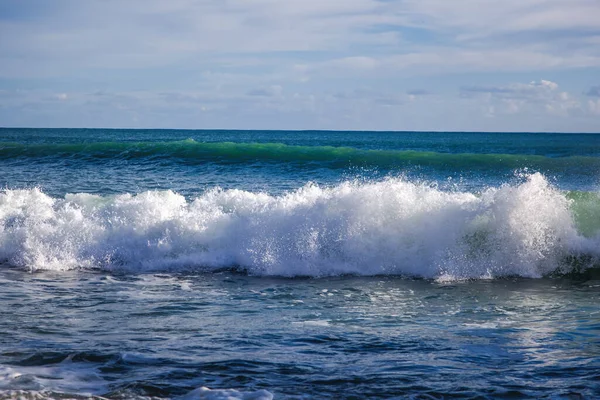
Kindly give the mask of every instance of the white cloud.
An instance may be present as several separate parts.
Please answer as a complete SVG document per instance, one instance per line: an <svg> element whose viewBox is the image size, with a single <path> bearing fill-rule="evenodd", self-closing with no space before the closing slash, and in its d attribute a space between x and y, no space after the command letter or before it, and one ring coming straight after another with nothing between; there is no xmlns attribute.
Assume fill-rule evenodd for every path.
<svg viewBox="0 0 600 400"><path fill-rule="evenodd" d="M539 86L543 87L548 88L551 90L555 90L558 88L558 84L554 82L545 80L541 80L538 85L535 81L530 83L530 86Z"/></svg>
<svg viewBox="0 0 600 400"><path fill-rule="evenodd" d="M208 61L219 64L222 57L234 54L258 54L267 52L319 52L335 66L373 70L378 65L420 66L427 64L442 72L446 65L471 65L473 69L525 69L568 68L600 65L600 50L576 53L554 47L557 37L550 41L543 37L525 47L516 37L506 41L497 37L507 34L572 30L561 35L581 42L600 30L600 3L595 0L532 0L528 1L432 0L381 1L373 0L320 1L312 0L262 0L206 1L176 0L166 2L157 0L135 1L95 1L55 0L54 9L47 17L24 21L0 20L0 76L54 76L67 74L68 70L87 68L153 68L189 63L193 65L205 65ZM436 40L428 43L426 38L412 37L410 29L417 29L430 35L437 35L446 43L441 48Z"/></svg>
<svg viewBox="0 0 600 400"><path fill-rule="evenodd" d="M0 106L19 115L63 115L79 110L84 123L111 125L135 123L186 126L207 123L209 117L223 123L266 120L265 115L283 114L279 121L312 121L336 129L336 121L348 121L350 127L412 128L449 121L452 115L469 130L472 110L483 110L480 115L506 115L518 118L553 115L562 118L596 110L596 102L582 99L582 88L560 87L552 80L483 87L481 82L500 82L507 79L524 82L543 74L566 84L577 80L561 78L600 69L600 2L596 0L384 0L170 0L88 0L55 0L51 2L27 0L7 3L29 16L21 19L0 18L0 91ZM464 86L462 103L455 100L457 87ZM17 92L18 87L33 88L28 92ZM586 82L587 88L599 82ZM424 96L430 90L436 96Z"/></svg>
<svg viewBox="0 0 600 400"><path fill-rule="evenodd" d="M414 52L396 55L384 55L376 57L359 56L355 57L347 57L308 64L302 64L296 65L296 69L306 74L314 76L326 75L358 77L368 72L372 76L383 77L395 76L400 72L411 75L424 75L472 72L508 72L554 70L589 67L600 67L600 57L581 56L564 58L534 51L516 50L485 50L477 51L449 48L435 48L428 51Z"/></svg>
<svg viewBox="0 0 600 400"><path fill-rule="evenodd" d="M598 29L600 25L598 17L600 10L600 4L595 0L572 0L568 1L560 0L506 0L502 1L486 0L458 0L454 1L440 0L412 0L405 2L392 2L400 10L408 10L412 21L423 21L420 25L432 25L440 29L455 29L461 31L461 39L470 39L478 37L535 30L559 30L572 29L576 30L587 29Z"/></svg>
<svg viewBox="0 0 600 400"><path fill-rule="evenodd" d="M21 91L19 97L0 92L0 120L10 126L46 126L154 128L293 129L432 130L597 131L597 117L591 114L600 110L600 102L596 102L587 109L570 110L569 101L579 101L551 85L538 82L527 84L514 84L496 89L515 91L515 97L501 97L488 89L459 100L455 97L442 95L412 95L406 92L378 90L367 87L360 89L337 92L294 91L282 88L278 96L249 96L245 92L175 91L158 93L151 91L68 93L69 101L56 101L55 94L43 91ZM570 114L582 118L576 125L571 122ZM538 95L546 100L535 100ZM518 92L524 90L527 95Z"/></svg>
<svg viewBox="0 0 600 400"><path fill-rule="evenodd" d="M509 114L526 113L532 115L538 115L542 113L552 114L557 116L566 117L573 113L581 110L581 104L579 100L566 92L558 90L559 86L557 83L547 80L541 80L539 81L533 81L527 84L515 83L506 86L486 87L482 86L466 87L461 89L461 96L464 98L474 98L486 103L486 113L495 115L500 114ZM491 104L493 112L489 112Z"/></svg>

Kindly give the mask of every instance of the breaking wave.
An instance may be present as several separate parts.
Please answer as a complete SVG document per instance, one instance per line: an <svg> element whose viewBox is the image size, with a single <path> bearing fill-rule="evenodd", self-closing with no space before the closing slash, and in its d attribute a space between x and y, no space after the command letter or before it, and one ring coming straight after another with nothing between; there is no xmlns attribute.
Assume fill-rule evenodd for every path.
<svg viewBox="0 0 600 400"><path fill-rule="evenodd" d="M104 269L134 272L157 271L239 269L253 275L302 276L326 276L346 274L369 275L389 274L444 279L491 278L509 276L539 277L557 272L566 273L596 265L600 251L600 199L596 193L562 192L552 186L541 173L525 176L516 184L489 188L479 193L443 191L424 183L395 178L374 182L345 182L333 187L321 187L311 184L279 196L238 190L213 189L190 201L173 191L155 191L106 197L87 194L69 194L62 198L52 198L37 189L0 191L0 261L6 265L34 270Z"/></svg>

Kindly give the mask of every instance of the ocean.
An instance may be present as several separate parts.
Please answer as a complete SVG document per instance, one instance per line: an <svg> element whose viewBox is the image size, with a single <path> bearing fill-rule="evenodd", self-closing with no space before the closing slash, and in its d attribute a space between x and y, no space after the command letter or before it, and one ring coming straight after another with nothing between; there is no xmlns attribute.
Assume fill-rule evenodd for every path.
<svg viewBox="0 0 600 400"><path fill-rule="evenodd" d="M1 128L0 139L0 398L117 399L487 399L506 398L589 399L600 397L600 134L504 133L56 129Z"/></svg>

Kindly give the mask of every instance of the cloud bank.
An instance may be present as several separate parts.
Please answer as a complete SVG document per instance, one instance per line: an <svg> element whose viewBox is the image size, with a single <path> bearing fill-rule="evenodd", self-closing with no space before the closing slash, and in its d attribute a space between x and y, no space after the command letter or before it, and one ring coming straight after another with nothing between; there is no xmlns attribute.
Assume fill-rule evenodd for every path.
<svg viewBox="0 0 600 400"><path fill-rule="evenodd" d="M84 0L11 0L0 3L0 117L3 125L147 127L189 128L463 130L543 130L600 131L597 102L600 71L600 3L596 0L508 0L501 2L481 0L357 0L335 1L295 0L174 0L170 1Z"/></svg>

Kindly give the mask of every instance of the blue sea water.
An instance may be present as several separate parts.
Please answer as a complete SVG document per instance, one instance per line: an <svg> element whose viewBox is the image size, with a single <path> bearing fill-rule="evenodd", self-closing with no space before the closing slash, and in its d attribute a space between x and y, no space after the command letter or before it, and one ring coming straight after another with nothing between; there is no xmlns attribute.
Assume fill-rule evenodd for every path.
<svg viewBox="0 0 600 400"><path fill-rule="evenodd" d="M509 133L130 130L4 128L0 130L0 332L0 398L170 398L187 399L594 398L600 397L600 135Z"/></svg>

